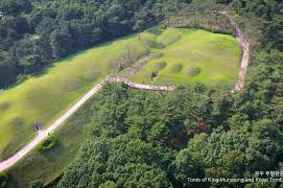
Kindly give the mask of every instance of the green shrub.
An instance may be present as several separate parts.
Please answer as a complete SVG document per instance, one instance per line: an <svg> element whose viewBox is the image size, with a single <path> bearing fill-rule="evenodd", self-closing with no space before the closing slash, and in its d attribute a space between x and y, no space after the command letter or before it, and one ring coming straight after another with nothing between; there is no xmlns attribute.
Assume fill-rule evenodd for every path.
<svg viewBox="0 0 283 188"><path fill-rule="evenodd" d="M173 64L175 65L171 66L171 72L173 73L177 73L181 71L183 67L182 64Z"/></svg>
<svg viewBox="0 0 283 188"><path fill-rule="evenodd" d="M152 80L158 76L158 72L156 71L154 72L152 72L150 77L151 79Z"/></svg>
<svg viewBox="0 0 283 188"><path fill-rule="evenodd" d="M43 152L48 151L55 147L58 142L58 140L56 136L52 135L49 135L51 136L47 136L49 137L44 141L43 142L39 147L38 150L39 152Z"/></svg>
<svg viewBox="0 0 283 188"><path fill-rule="evenodd" d="M188 70L188 72L189 76L193 77L199 75L201 72L201 68L197 67L190 67Z"/></svg>

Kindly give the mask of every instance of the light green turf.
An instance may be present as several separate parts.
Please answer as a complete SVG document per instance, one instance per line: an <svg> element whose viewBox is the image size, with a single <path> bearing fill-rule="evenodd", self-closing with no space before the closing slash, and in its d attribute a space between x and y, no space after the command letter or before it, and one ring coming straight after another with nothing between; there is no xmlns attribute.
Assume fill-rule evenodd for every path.
<svg viewBox="0 0 283 188"><path fill-rule="evenodd" d="M200 30L176 29L170 28L164 31L156 27L147 32L120 40L97 48L92 49L65 60L51 68L43 75L36 78L31 78L20 85L9 90L0 97L0 112L5 115L0 117L1 123L6 115L8 120L12 113L17 117L23 118L27 122L33 122L38 118L42 121L42 116L46 118L45 122L51 121L61 113L74 101L100 79L104 78L113 68L112 64L129 52L137 56L143 56L150 50L152 58L133 79L140 82L168 83L168 81L179 84L184 84L199 81L212 85L218 82L226 83L234 82L237 77L239 68L240 49L236 40L230 36L219 34L215 34ZM63 172L63 170L73 159L80 146L86 137L84 132L85 128L90 121L92 114L90 107L91 103L96 102L94 97L70 119L67 121L65 126L56 133L60 142L54 149L43 154L39 153L35 150L25 159L12 168L10 172L17 182L21 182L24 188L33 180L39 180L46 183L51 181ZM26 124L19 129L7 128L13 124L0 125L0 136L4 135L4 139L0 137L0 145L2 148L14 138L18 147L20 142L26 142L32 135L31 124ZM191 78L188 73L188 69L195 66L201 67L202 71L198 76ZM157 72L161 75L153 80L147 79L146 75L152 72ZM28 91L35 95L28 99L26 94ZM81 79L87 74L88 79ZM23 105L11 105L11 104L19 103ZM10 148L7 153L14 152ZM33 112L35 116L30 116ZM23 110L27 107L27 111ZM24 134L22 132L26 130Z"/></svg>
<svg viewBox="0 0 283 188"><path fill-rule="evenodd" d="M68 120L63 127L58 130L55 135L58 140L56 146L51 150L41 153L37 150L33 150L25 159L18 163L8 172L12 177L12 183L20 184L22 188L30 187L29 184L35 180L42 182L46 184L51 182L59 176L61 175L65 167L69 165L73 160L81 145L90 136L87 134L88 124L90 123L94 113L92 107L91 109L91 104L96 101L94 97Z"/></svg>
<svg viewBox="0 0 283 188"><path fill-rule="evenodd" d="M159 35L154 39L156 44L161 44L162 48L156 48L155 52L163 55L150 61L131 79L137 82L163 84L186 84L190 83L201 82L209 86L224 85L230 85L234 83L238 75L240 59L240 48L236 39L230 35L217 34L201 30L177 29L169 28ZM190 74L191 68L200 68L201 72L197 75ZM160 62L166 62L166 67L159 70L156 68ZM151 76L154 71L157 76L155 77Z"/></svg>
<svg viewBox="0 0 283 188"><path fill-rule="evenodd" d="M39 122L46 126L62 113L73 103L96 83L97 81L102 79L112 71L116 62L127 54L130 48L131 56L141 57L148 52L148 48L136 36L132 36L88 50L57 63L39 76L32 77L20 84L0 94L0 158L4 158L11 154L23 144L27 143L34 135L33 126L34 122Z"/></svg>
<svg viewBox="0 0 283 188"><path fill-rule="evenodd" d="M34 137L33 124L38 121L45 127L53 121L69 107L73 103L96 83L117 68L117 62L123 61L130 54L131 59L136 59L150 53L152 58L132 79L138 82L165 84L163 83L185 84L200 81L206 84L213 86L218 83L225 84L231 84L236 80L239 68L240 49L238 43L232 36L216 34L201 30L177 29L171 28L164 30L156 27L143 33L133 36L125 38L85 51L55 64L39 76L32 77L20 84L0 94L0 159L5 158L13 153L23 145ZM197 67L202 70L197 76L193 76L189 73L191 69ZM158 77L151 79L152 72Z"/></svg>

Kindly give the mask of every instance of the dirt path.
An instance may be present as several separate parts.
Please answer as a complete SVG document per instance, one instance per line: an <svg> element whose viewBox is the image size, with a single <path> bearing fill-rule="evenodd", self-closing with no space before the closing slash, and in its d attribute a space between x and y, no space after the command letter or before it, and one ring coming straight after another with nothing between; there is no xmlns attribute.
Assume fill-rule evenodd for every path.
<svg viewBox="0 0 283 188"><path fill-rule="evenodd" d="M139 84L132 82L127 79L122 77L117 76L115 77L108 77L104 80L97 84L88 92L77 102L68 110L60 117L45 130L43 130L39 131L36 137L28 144L22 148L15 154L6 160L0 162L0 172L6 171L7 170L13 166L22 159L43 141L51 134L52 134L59 128L63 126L65 121L69 118L81 107L94 95L101 90L106 83L113 83L113 82L126 84L131 88L142 90L161 91L171 91L175 89L175 87L173 86L159 86Z"/></svg>
<svg viewBox="0 0 283 188"><path fill-rule="evenodd" d="M61 126L65 124L62 124L70 117L84 104L96 93L102 88L105 82L106 81L101 81L103 82L98 83L75 104L59 118L53 123L45 130L39 131L37 135L29 144L25 146L21 149L18 152L8 159L4 161L0 162L0 172L2 172L8 169L14 165L19 161L32 150L39 144L48 137L49 134L51 134L57 129Z"/></svg>
<svg viewBox="0 0 283 188"><path fill-rule="evenodd" d="M233 91L232 89L232 93L235 92L240 91L245 88L245 83L247 72L248 66L250 63L250 44L244 34L241 30L239 26L234 20L232 16L231 16L226 12L221 12L219 13L227 17L228 17L231 23L235 28L235 35L240 44L242 52L241 62L239 74L239 78L235 85Z"/></svg>

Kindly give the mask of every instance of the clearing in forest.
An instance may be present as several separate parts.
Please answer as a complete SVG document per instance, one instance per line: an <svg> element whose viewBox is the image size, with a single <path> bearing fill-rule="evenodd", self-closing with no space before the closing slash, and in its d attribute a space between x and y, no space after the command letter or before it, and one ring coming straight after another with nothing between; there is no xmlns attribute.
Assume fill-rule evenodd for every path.
<svg viewBox="0 0 283 188"><path fill-rule="evenodd" d="M97 83L113 71L117 71L122 61L128 61L128 57L129 49L131 49L131 62L147 54L148 50L137 37L131 36L109 43L100 46L80 53L54 64L40 75L30 77L21 83L1 93L0 94L0 159L4 159L13 154L22 146L28 143L35 135L38 128L45 128L55 120L84 94Z"/></svg>
<svg viewBox="0 0 283 188"><path fill-rule="evenodd" d="M102 45L80 53L59 62L55 64L40 75L30 77L21 83L5 91L0 94L0 160L6 158L11 155L35 136L37 127L45 128L63 113L72 104L76 101L96 83L105 78L108 74L119 71L135 62L139 59L148 55L149 61L130 79L139 82L162 84L184 84L199 81L212 86L221 83L231 84L236 82L239 69L240 53L240 48L236 39L231 36L220 34L216 34L201 30L179 29L170 28L163 30L157 27L145 32Z"/></svg>

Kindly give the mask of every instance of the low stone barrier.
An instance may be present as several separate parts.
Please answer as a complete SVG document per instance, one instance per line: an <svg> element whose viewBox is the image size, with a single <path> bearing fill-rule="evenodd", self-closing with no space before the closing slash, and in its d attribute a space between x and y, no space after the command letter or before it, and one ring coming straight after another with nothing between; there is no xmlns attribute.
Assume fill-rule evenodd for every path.
<svg viewBox="0 0 283 188"><path fill-rule="evenodd" d="M176 89L176 87L174 86L162 86L152 85L142 84L136 83L131 81L126 78L118 76L114 76L107 78L107 82L110 83L116 82L117 83L123 83L130 87L130 88L142 90L157 91L172 91Z"/></svg>

